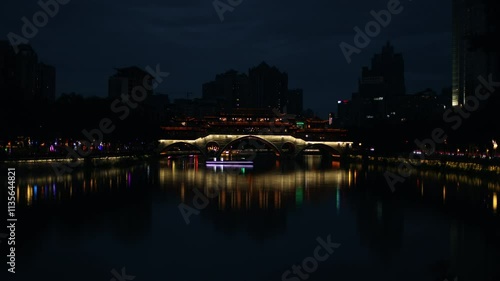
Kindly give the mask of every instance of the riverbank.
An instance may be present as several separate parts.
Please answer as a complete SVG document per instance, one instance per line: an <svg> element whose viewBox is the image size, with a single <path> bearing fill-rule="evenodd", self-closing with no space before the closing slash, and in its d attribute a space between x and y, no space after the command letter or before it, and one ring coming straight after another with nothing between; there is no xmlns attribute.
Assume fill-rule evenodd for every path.
<svg viewBox="0 0 500 281"><path fill-rule="evenodd" d="M373 164L381 166L396 168L401 167L409 167L418 170L450 171L457 172L481 174L490 176L492 175L496 175L500 176L500 164L496 161L491 161L480 159L463 159L459 160L443 159L429 159L419 160L419 157L414 157L415 160L411 160L407 158L403 158L391 156L374 156L348 155L343 158L344 161L352 163Z"/></svg>
<svg viewBox="0 0 500 281"><path fill-rule="evenodd" d="M358 155L353 154L349 155L344 155L338 159L342 163L371 164L383 167L392 168L396 169L404 164L412 167L417 170L451 171L456 172L482 174L490 176L493 175L500 176L500 165L499 161L491 161L480 159L461 159L460 161L448 159L430 159L418 160L417 156L414 160L404 159L393 156L367 155ZM64 157L25 158L13 159L3 159L0 163L7 166L14 166L28 164L32 164L34 168L39 164L43 165L52 163L67 164L73 163L74 168L122 167L146 161L152 161L160 159L159 155L148 154L131 154L127 155L123 155L118 155L96 156L76 159Z"/></svg>
<svg viewBox="0 0 500 281"><path fill-rule="evenodd" d="M73 169L103 168L114 167L125 167L147 161L158 159L156 156L144 154L146 155L130 155L108 156L98 156L83 158L78 158L76 159L64 157L38 158L32 158L12 159L4 160L0 162L2 165L11 167L22 166L26 169L39 169L37 168L57 165L65 165Z"/></svg>

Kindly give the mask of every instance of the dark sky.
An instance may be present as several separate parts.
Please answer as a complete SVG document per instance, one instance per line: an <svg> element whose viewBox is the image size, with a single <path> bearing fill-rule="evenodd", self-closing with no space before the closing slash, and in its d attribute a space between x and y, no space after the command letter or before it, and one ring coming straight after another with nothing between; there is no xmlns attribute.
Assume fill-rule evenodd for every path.
<svg viewBox="0 0 500 281"><path fill-rule="evenodd" d="M217 74L232 68L242 72L264 61L289 73L289 88L303 87L305 107L310 107L325 118L328 111L336 111L336 99L348 99L356 88L362 65L368 65L374 53L379 52L387 40L391 40L397 51L402 52L405 59L407 92L412 93L430 87L438 92L451 84L451 0L401 0L403 11L397 15L393 15L390 24L382 30L360 54L352 55L352 62L348 64L338 45L343 41L353 45L354 26L364 27L372 18L369 11L386 9L388 0L319 0L315 1L291 0L283 1L245 0L231 12L226 12L222 23L210 0L184 0L180 1L150 0L133 1L129 0L98 1L94 0L70 0L68 4L60 6L60 10L30 41L43 62L54 65L57 69L57 94L73 91L88 96L105 96L107 92L107 79L114 72L113 68L133 65L142 66L160 64L161 70L170 74L156 92L169 93L172 99L186 96L184 92L192 92L194 97L201 96L201 84L211 80ZM1 20L0 33L5 40L9 31L21 35L22 17L33 18L33 14L41 9L35 0L2 1L0 12Z"/></svg>

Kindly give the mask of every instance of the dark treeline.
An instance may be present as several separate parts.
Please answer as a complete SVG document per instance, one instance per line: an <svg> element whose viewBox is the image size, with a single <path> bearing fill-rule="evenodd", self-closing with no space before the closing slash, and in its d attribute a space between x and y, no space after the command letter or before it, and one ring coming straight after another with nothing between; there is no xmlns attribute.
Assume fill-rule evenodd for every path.
<svg viewBox="0 0 500 281"><path fill-rule="evenodd" d="M158 138L161 120L150 107L147 102L140 103L136 108L129 108L129 115L122 111L111 110L112 99L92 97L86 98L71 92L71 94L64 94L53 103L49 103L42 101L36 102L16 101L2 102L0 106L0 140L12 140L21 136L39 140L50 140L56 138L87 139L81 130L91 131L99 128L102 119L109 118L115 128L111 133L103 134L103 140L124 142L135 141L152 141ZM122 121L119 117L124 117Z"/></svg>

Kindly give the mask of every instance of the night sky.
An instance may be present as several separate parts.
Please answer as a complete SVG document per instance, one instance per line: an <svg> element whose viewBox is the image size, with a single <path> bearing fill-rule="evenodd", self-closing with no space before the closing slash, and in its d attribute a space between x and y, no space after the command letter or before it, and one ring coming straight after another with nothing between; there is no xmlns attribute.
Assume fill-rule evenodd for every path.
<svg viewBox="0 0 500 281"><path fill-rule="evenodd" d="M289 74L289 88L304 88L304 108L311 108L325 119L328 111L336 111L336 99L350 99L352 92L357 90L357 82L363 65L368 66L374 53L379 52L387 40L391 40L397 52L402 52L405 60L407 91L413 93L429 87L440 93L443 87L450 87L451 80L451 0L401 0L403 12L393 16L389 25L383 29L360 54L352 55L352 62L348 64L338 45L343 41L353 45L354 26L362 28L373 19L369 11L387 9L388 0L373 0L307 1L291 0L283 1L245 0L231 12L226 12L222 23L211 1L189 0L178 1L150 0L137 1L123 0L118 1L70 0L68 4L60 6L59 12L30 40L41 61L55 66L57 70L57 96L64 92L75 92L87 96L107 96L108 77L114 73L114 68L135 65L142 67L159 64L162 71L171 74L155 92L170 94L171 99L186 97L185 92L193 92L191 97L201 97L202 83L212 80L216 75L232 68L244 72L264 61ZM33 14L41 9L35 0L2 1L0 12L1 20L0 33L6 41L9 31L21 35L22 17L33 18Z"/></svg>

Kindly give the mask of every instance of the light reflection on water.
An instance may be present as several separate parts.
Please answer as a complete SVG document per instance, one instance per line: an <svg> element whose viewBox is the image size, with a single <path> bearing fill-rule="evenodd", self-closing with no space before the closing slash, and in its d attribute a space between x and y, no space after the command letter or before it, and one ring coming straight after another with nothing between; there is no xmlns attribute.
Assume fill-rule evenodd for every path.
<svg viewBox="0 0 500 281"><path fill-rule="evenodd" d="M62 176L56 176L51 170L34 175L24 174L18 167L17 190L17 204L23 206L23 205L30 206L36 202L50 201L53 202L69 200L78 195L97 193L104 191L111 191L121 186L125 183L127 187L131 187L132 173L139 167L133 167L128 169L109 168L101 171L97 170L87 173L83 171L76 172Z"/></svg>
<svg viewBox="0 0 500 281"><path fill-rule="evenodd" d="M497 212L497 193L495 192L493 192L492 204L492 208L495 213Z"/></svg>
<svg viewBox="0 0 500 281"><path fill-rule="evenodd" d="M146 179L141 179L157 185L161 190L172 189L179 193L180 202L187 202L192 199L186 189L195 187L207 193L217 189L223 192L217 203L221 210L231 205L237 208L247 208L255 203L262 208L282 208L285 194L293 194L294 198L287 204L300 205L308 202L316 190L323 189L335 191L336 205L340 209L341 199L340 193L343 188L350 189L356 186L360 180L364 182L368 180L368 174L385 171L383 167L370 165L365 169L360 165L341 166L339 162L323 163L319 157L310 156L305 158L302 168L284 169L279 162L264 171L256 171L252 168L205 168L204 164L196 158L161 160L158 167L145 164L125 169L111 168L86 172L82 171L62 176L57 176L50 172L27 176L20 174L17 184L17 204L23 206L32 206L35 202L70 200L75 196L82 196L86 194L117 191L121 188L132 188L133 174L140 170L139 177L143 176L146 169ZM447 195L452 194L456 198L464 198L475 189L486 189L481 193L483 205L493 213L497 214L497 195L500 190L500 183L496 180L480 178L473 175L461 175L454 173L445 173L433 171L421 171L406 180L412 188L419 190L420 197L435 196L441 182L439 194L444 205L447 201ZM153 176L156 171L157 177Z"/></svg>
<svg viewBox="0 0 500 281"><path fill-rule="evenodd" d="M116 244L115 249L126 249L95 262L107 265L102 274L91 280L104 279L116 262L126 257L144 267L140 280L154 280L156 272L148 266L153 263L163 272L165 263L171 265L173 280L230 280L229 275L213 270L212 275L219 278L209 279L209 271L219 266L211 253L220 252L221 262L230 263L234 259L230 254L234 246L245 248L238 260L243 265L233 264L237 273L251 265L257 278L247 280L269 280L279 279L282 273L281 260L288 267L311 253L310 244L291 259L289 252L298 251L306 238L314 242L315 236L332 233L345 249L329 262L327 270L317 274L317 280L382 280L388 270L396 275L410 269L421 274L430 274L424 270L439 258L445 259L462 280L488 280L483 276L477 276L477 267L485 275L494 270L493 263L500 261L495 249L488 246L495 236L489 228L473 223L486 221L491 216L498 218L497 200L499 184L497 179L481 179L471 176L425 171L413 175L397 186L396 193L392 194L383 177L381 167L354 165L342 165L338 162L326 162L317 157L306 157L301 164L271 161L265 167L208 169L196 158L168 160L122 168L93 169L57 177L52 172L26 173L20 167L18 171L17 201L20 209L33 210L31 223L46 219L57 218L45 229L19 230L20 234L39 237L54 237L51 233L60 233L52 240L43 240L48 249L29 248L25 255L49 256L54 251L60 254L54 263L66 263L70 275L79 267L67 261L68 248L83 252L93 251L101 255L101 248ZM190 225L186 226L177 208L179 202L191 205L195 196L194 187L206 194L219 193ZM161 258L157 260L142 259L144 252ZM194 253L185 250L203 248L210 254ZM408 276L401 275L402 279L415 280L422 275ZM35 260L33 264L50 267L45 261ZM58 206L58 212L52 213L52 206ZM88 199L105 198L104 202ZM191 268L203 266L205 271ZM38 215L38 210L44 210L44 215ZM25 217L27 227L31 219ZM123 262L128 267L135 264ZM388 264L389 270L382 267ZM294 247L287 246L290 241ZM65 239L72 241L64 244Z"/></svg>

